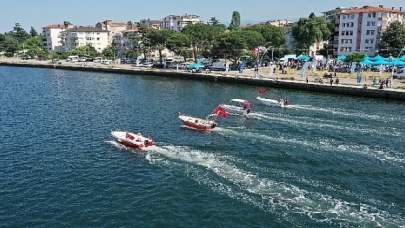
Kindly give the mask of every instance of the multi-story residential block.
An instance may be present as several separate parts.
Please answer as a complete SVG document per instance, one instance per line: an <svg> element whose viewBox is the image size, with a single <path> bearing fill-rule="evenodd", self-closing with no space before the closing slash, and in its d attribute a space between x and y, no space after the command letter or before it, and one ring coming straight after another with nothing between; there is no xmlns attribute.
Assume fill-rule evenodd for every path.
<svg viewBox="0 0 405 228"><path fill-rule="evenodd" d="M109 32L109 35L108 40L109 44L112 44L114 37L117 34L119 34L127 29L127 24L123 22L114 22L111 20L106 20L102 22L98 22L95 26L95 28L101 29L105 30Z"/></svg>
<svg viewBox="0 0 405 228"><path fill-rule="evenodd" d="M105 48L110 45L108 39L109 35L107 30L91 27L76 27L78 28L69 29L61 32L60 37L62 40L63 52L67 52L75 48L82 46L89 45L94 47L96 51L100 53Z"/></svg>
<svg viewBox="0 0 405 228"><path fill-rule="evenodd" d="M41 28L43 29L42 34L44 45L49 51L53 51L61 53L63 52L63 48L62 41L60 35L60 33L68 29L71 29L77 27L69 23L65 23L63 24L54 24Z"/></svg>
<svg viewBox="0 0 405 228"><path fill-rule="evenodd" d="M183 15L171 15L167 16L161 20L160 21L160 28L163 30L168 30L181 31L182 29L183 28L189 24L192 24L201 23L200 18L201 17L196 15L190 14L187 14Z"/></svg>
<svg viewBox="0 0 405 228"><path fill-rule="evenodd" d="M348 55L358 51L370 56L374 56L378 51L378 46L382 32L386 30L390 23L396 21L403 23L405 22L405 11L402 11L402 7L398 9L393 8L384 8L382 4L377 7L371 6L366 6L344 11L338 14L335 20L336 25L335 29L334 46L335 50L333 55Z"/></svg>
<svg viewBox="0 0 405 228"><path fill-rule="evenodd" d="M125 53L129 50L133 49L136 45L133 45L136 43L136 39L140 37L139 28L138 26L128 26L125 30L120 33L116 33L114 37L113 38L113 47L115 47L115 48L123 53Z"/></svg>
<svg viewBox="0 0 405 228"><path fill-rule="evenodd" d="M141 20L140 21L140 26L143 26L156 29L160 30L160 20L143 19Z"/></svg>

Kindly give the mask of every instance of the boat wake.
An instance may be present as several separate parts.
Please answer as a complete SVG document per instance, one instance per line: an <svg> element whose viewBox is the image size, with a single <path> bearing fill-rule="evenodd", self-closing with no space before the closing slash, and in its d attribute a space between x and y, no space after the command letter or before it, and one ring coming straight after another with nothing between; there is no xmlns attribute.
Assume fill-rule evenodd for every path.
<svg viewBox="0 0 405 228"><path fill-rule="evenodd" d="M316 112L322 112L331 114L336 115L352 117L360 118L369 120L380 121L384 121L388 120L393 121L397 121L404 122L404 120L395 116L384 114L385 115L370 114L362 112L353 112L346 110L348 109L330 108L325 108L317 107L310 105L289 105L285 108L304 110Z"/></svg>
<svg viewBox="0 0 405 228"><path fill-rule="evenodd" d="M241 132L230 129L217 127L214 131L225 136L229 136L236 137L240 139L260 140L263 143L271 145L271 144L276 143L291 144L313 149L318 150L333 152L340 152L355 153L374 158L380 161L384 162L388 162L395 163L403 165L405 164L405 159L400 157L402 154L402 152L390 151L386 151L382 149L373 149L366 145L348 144L342 144L342 142L330 139L321 139L317 141L304 141L298 140L294 138L278 137L274 137L266 135L261 134L256 132L245 131Z"/></svg>
<svg viewBox="0 0 405 228"><path fill-rule="evenodd" d="M349 224L349 226L394 226L399 226L405 222L404 218L379 209L367 203L349 202L345 200L335 198L327 194L316 192L310 192L291 184L261 177L257 174L242 169L233 163L229 156L216 154L192 149L187 147L173 146L169 145L160 147L148 148L147 159L153 164L159 164L177 168L179 164L183 166L186 175L201 184L207 186L214 191L228 196L232 198L257 207L265 211L276 214L286 221L299 225L300 215L305 215L312 220L322 223L331 224L329 223Z"/></svg>
<svg viewBox="0 0 405 228"><path fill-rule="evenodd" d="M306 126L311 128L322 129L328 129L332 128L333 129L342 130L350 132L356 132L366 134L379 135L383 135L397 137L401 136L401 132L394 128L388 128L389 131L387 131L387 128L382 129L380 128L370 128L366 126L362 125L353 125L353 124L345 126L343 123L339 123L339 125L336 125L336 121L330 120L316 119L317 122L310 121L308 117L297 117L291 116L285 117L278 115L272 115L269 113L262 113L252 113L249 117L257 119L262 121L269 122L276 122L284 124Z"/></svg>

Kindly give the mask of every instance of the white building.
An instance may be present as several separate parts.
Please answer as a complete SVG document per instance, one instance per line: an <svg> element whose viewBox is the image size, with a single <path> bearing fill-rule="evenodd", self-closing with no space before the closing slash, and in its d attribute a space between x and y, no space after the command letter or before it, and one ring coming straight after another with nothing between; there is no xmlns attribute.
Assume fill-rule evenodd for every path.
<svg viewBox="0 0 405 228"><path fill-rule="evenodd" d="M190 14L186 14L184 15L171 15L167 16L160 21L160 28L163 30L168 30L181 31L182 29L183 28L189 24L193 24L200 23L200 16Z"/></svg>
<svg viewBox="0 0 405 228"><path fill-rule="evenodd" d="M338 14L336 18L336 24L334 41L335 39L334 47L336 50L333 55L348 55L358 51L370 56L374 56L378 51L378 46L381 34L387 28L390 23L396 21L405 22L405 11L402 11L402 6L400 9L390 8L384 8L382 4L378 7L366 6L345 11Z"/></svg>
<svg viewBox="0 0 405 228"><path fill-rule="evenodd" d="M108 31L109 33L108 41L110 45L111 45L113 41L113 37L117 34L119 34L126 30L127 26L127 24L123 22L114 22L111 20L106 20L102 22L98 22L95 26L95 28L102 29Z"/></svg>
<svg viewBox="0 0 405 228"><path fill-rule="evenodd" d="M41 28L43 29L42 33L44 44L44 45L49 51L53 51L61 53L63 52L63 48L62 41L60 35L60 33L66 30L67 29L71 29L76 27L76 26L69 24L65 23L67 24L54 24Z"/></svg>
<svg viewBox="0 0 405 228"><path fill-rule="evenodd" d="M63 47L63 51L66 52L79 47L89 45L94 47L99 53L109 45L108 37L109 37L108 31L102 29L91 27L79 27L63 31L60 36L62 40Z"/></svg>

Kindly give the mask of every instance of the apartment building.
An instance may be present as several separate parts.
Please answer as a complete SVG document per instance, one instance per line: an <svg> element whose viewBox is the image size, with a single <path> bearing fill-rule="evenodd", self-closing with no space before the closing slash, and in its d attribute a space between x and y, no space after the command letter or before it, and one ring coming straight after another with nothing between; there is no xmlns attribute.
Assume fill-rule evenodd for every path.
<svg viewBox="0 0 405 228"><path fill-rule="evenodd" d="M138 26L127 26L126 30L123 31L119 33L116 33L114 37L113 38L113 47L118 48L116 49L122 50L123 53L125 53L129 50L133 49L135 47L134 43L135 43L137 38L140 37L139 28Z"/></svg>
<svg viewBox="0 0 405 228"><path fill-rule="evenodd" d="M140 25L143 26L156 29L160 30L160 20L159 20L144 19L140 20Z"/></svg>
<svg viewBox="0 0 405 228"><path fill-rule="evenodd" d="M348 55L358 51L370 56L374 56L378 51L378 46L382 32L387 29L390 23L396 21L405 22L405 11L402 11L402 6L398 9L393 8L384 8L382 4L377 7L373 6L365 6L360 8L356 8L338 13L335 20L336 28L335 26L334 49L334 55Z"/></svg>
<svg viewBox="0 0 405 228"><path fill-rule="evenodd" d="M79 27L70 29L60 32L60 36L64 52L67 52L78 47L88 45L93 46L97 52L101 53L103 49L110 45L108 38L109 36L108 31L103 29L91 27Z"/></svg>
<svg viewBox="0 0 405 228"><path fill-rule="evenodd" d="M102 22L98 22L95 26L95 28L101 29L105 30L109 32L108 41L110 45L113 43L114 36L121 33L127 29L127 24L123 22L115 22L111 20L106 20Z"/></svg>
<svg viewBox="0 0 405 228"><path fill-rule="evenodd" d="M200 16L195 15L191 14L186 14L182 15L171 15L167 16L161 20L160 21L160 29L165 30L169 30L180 31L186 26L190 24L193 24L200 23Z"/></svg>
<svg viewBox="0 0 405 228"><path fill-rule="evenodd" d="M292 25L294 22L286 20L286 19L282 20L277 20L261 22L257 24L250 24L250 23L244 26L240 26L243 28L244 27L248 27L254 25L271 25L279 27L285 27L292 26Z"/></svg>
<svg viewBox="0 0 405 228"><path fill-rule="evenodd" d="M65 23L63 24L53 24L46 26L42 28L42 34L44 45L49 51L52 51L56 52L61 53L63 52L63 48L62 41L60 35L60 33L68 29L72 29L77 27L69 23Z"/></svg>

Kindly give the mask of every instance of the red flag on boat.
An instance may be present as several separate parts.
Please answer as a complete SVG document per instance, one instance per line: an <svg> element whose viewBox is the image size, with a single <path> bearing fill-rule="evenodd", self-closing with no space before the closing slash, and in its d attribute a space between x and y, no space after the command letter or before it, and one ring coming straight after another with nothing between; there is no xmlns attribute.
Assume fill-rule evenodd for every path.
<svg viewBox="0 0 405 228"><path fill-rule="evenodd" d="M259 91L259 93L266 93L267 92L265 88L260 88Z"/></svg>
<svg viewBox="0 0 405 228"><path fill-rule="evenodd" d="M224 117L228 117L228 113L222 108L218 106L213 112L213 114L216 114Z"/></svg>

